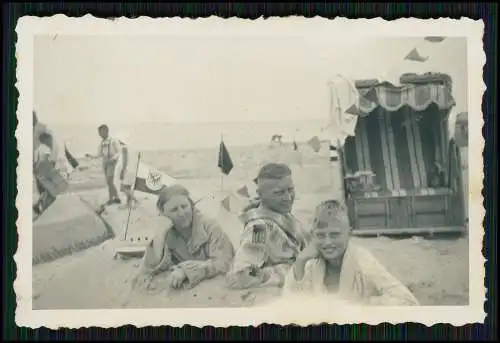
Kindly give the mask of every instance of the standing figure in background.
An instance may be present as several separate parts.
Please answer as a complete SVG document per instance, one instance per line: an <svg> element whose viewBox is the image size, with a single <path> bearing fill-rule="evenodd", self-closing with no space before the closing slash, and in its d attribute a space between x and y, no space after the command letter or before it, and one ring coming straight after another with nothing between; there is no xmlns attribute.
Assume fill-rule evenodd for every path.
<svg viewBox="0 0 500 343"><path fill-rule="evenodd" d="M102 139L98 148L98 157L102 159L102 164L106 182L108 189L109 198L105 205L117 204L121 203L115 183L115 174L119 158L122 150L118 141L109 136L109 127L106 125L99 125L98 130L99 135Z"/></svg>
<svg viewBox="0 0 500 343"><path fill-rule="evenodd" d="M134 195L134 191L137 167L139 162L138 152L132 152L127 144L128 139L126 134L121 133L116 136L115 137L120 144L121 152L116 170L115 180L120 180L119 190L125 195L126 208L131 208L139 203Z"/></svg>
<svg viewBox="0 0 500 343"><path fill-rule="evenodd" d="M40 143L40 135L43 133L47 133L53 138L54 136L52 131L43 123L39 121L35 110L33 113L33 152L37 152L36 151ZM57 162L59 153L59 148L57 142L53 139L51 139L50 146L51 151L50 156L50 160Z"/></svg>
<svg viewBox="0 0 500 343"><path fill-rule="evenodd" d="M50 180L50 175L56 167L56 162L53 158L52 150L53 140L52 136L48 132L43 132L38 137L39 142L34 154L34 172L36 184L39 195L37 202L32 206L36 216L38 216L54 202L56 198L45 185L43 181Z"/></svg>
<svg viewBox="0 0 500 343"><path fill-rule="evenodd" d="M36 112L33 110L33 175L39 197L33 205L34 220L45 211L50 206L54 203L57 195L68 187L67 183L57 170L58 152L58 146L55 140L52 132L46 125L39 121Z"/></svg>

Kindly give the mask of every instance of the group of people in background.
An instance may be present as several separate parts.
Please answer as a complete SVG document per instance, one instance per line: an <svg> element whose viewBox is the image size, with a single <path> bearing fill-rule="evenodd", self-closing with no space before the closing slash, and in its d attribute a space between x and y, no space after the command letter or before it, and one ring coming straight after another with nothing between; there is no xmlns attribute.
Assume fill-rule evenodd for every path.
<svg viewBox="0 0 500 343"><path fill-rule="evenodd" d="M39 121L36 112L33 110L33 174L38 194L33 205L34 220L38 218L45 210L53 204L59 194L67 190L69 186L66 178L62 175L58 145L51 130L44 124ZM133 156L130 156L127 144L121 139L112 138L109 134L109 126L100 124L97 131L101 139L95 158L101 159L103 172L108 190L108 199L102 206L122 203L119 195L119 191L125 195L126 206L131 207L139 203L133 193L133 185L136 177L130 167L134 165ZM119 181L119 188L116 186Z"/></svg>

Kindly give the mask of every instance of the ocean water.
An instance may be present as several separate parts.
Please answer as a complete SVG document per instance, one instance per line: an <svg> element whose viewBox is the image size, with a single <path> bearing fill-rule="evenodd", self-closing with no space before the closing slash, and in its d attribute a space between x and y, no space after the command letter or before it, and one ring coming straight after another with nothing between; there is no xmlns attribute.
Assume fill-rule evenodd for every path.
<svg viewBox="0 0 500 343"><path fill-rule="evenodd" d="M294 139L297 143L304 142L317 135L320 139L329 139L328 134L322 130L326 125L326 121L313 121L266 123L258 123L252 122L234 123L146 123L142 122L130 123L109 124L111 136L123 136L129 145L140 151L165 150L218 149L219 144L222 136L226 146L251 146L271 143L271 137L275 134L282 135L283 143L291 143ZM100 139L97 133L97 124L65 124L47 123L54 132L57 140L60 144L66 143L71 152L77 156L82 156L87 153L96 154Z"/></svg>

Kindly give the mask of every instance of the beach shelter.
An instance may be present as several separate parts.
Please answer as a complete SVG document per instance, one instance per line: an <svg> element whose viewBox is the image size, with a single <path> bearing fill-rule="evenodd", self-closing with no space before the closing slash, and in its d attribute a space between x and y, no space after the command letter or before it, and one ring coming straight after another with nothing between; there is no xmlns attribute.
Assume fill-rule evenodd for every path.
<svg viewBox="0 0 500 343"><path fill-rule="evenodd" d="M461 231L464 223L463 194L460 178L460 153L448 131L448 117L455 104L451 90L451 78L445 74L428 73L423 75L405 75L400 79L401 86L395 86L390 83L373 80L356 81L356 86L360 93L360 116L356 124L355 135L347 138L344 146L343 161L346 189L346 198L354 231L360 234L376 234Z"/></svg>

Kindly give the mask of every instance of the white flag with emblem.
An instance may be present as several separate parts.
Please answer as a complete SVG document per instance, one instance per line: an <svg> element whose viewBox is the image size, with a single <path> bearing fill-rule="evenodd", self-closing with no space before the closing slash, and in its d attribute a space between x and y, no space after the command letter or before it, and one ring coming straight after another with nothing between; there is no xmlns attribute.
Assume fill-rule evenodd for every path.
<svg viewBox="0 0 500 343"><path fill-rule="evenodd" d="M177 184L182 185L182 183L178 180L166 174L158 169L148 165L140 161L137 167L137 172L135 180L135 190L138 191L151 194L158 194L161 189L165 186L168 187ZM198 203L203 197L196 193L189 190L193 201Z"/></svg>

